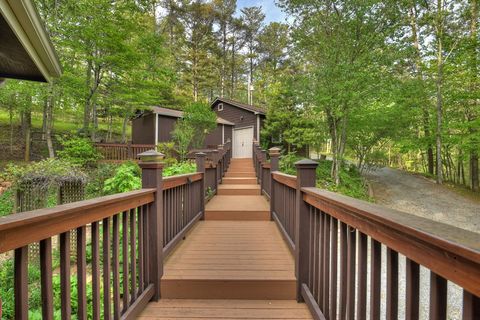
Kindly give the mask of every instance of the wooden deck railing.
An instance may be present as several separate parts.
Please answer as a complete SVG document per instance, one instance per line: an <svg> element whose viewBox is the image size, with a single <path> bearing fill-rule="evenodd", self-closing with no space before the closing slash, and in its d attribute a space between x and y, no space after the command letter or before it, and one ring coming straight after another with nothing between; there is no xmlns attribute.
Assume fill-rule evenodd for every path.
<svg viewBox="0 0 480 320"><path fill-rule="evenodd" d="M271 175L263 184L271 183L271 214L295 255L298 300L306 302L315 319L380 319L382 299L386 306L386 319L399 319L399 302L405 299L405 309L401 312L408 319L419 319L419 303L428 303L429 318L437 320L447 319L447 283L452 282L463 288L463 320L480 319L480 235L448 225L315 188L317 163L310 160L297 161L297 176L290 176L278 172L278 149L270 149ZM420 265L430 271L430 298L425 302L420 295ZM399 296L399 254L406 256L406 297ZM382 257L386 262L386 270L382 270ZM382 274L386 279L386 285L382 288ZM382 248L386 249L386 256L382 256ZM382 289L386 292L386 296L381 298ZM262 168L257 164L256 169L260 173Z"/></svg>
<svg viewBox="0 0 480 320"><path fill-rule="evenodd" d="M142 190L135 191L44 209L14 214L0 219L0 254L14 249L15 319L28 319L29 306L28 245L40 241L40 254L42 315L44 319L53 319L54 311L53 262L52 237L59 238L60 251L61 311L62 319L70 319L72 315L72 297L77 296L76 315L78 319L134 319L150 300L158 300L160 296L160 279L163 274L163 257L167 255L184 235L205 212L205 153L196 154L197 173L183 175L166 178L162 177L162 155L152 150L141 155L142 181ZM77 232L75 263L71 264L70 235L71 229ZM71 274L76 274L77 281L76 292L72 292ZM222 153L223 166L225 171L229 163ZM87 245L91 248L91 261L87 261ZM91 297L87 295L87 287L91 288ZM87 316L87 310L93 310Z"/></svg>
<svg viewBox="0 0 480 320"><path fill-rule="evenodd" d="M101 155L103 161L119 161L136 160L140 160L138 155L149 150L155 149L157 147L153 144L127 144L105 143L96 143L95 146L98 151Z"/></svg>
<svg viewBox="0 0 480 320"><path fill-rule="evenodd" d="M60 251L61 313L63 319L70 319L72 309L71 304L72 294L71 281L70 230L77 230L76 269L76 277L77 315L79 319L87 319L87 283L91 282L92 319L109 319L112 315L115 319L130 318L154 296L154 279L149 261L156 238L152 235L150 222L156 214L153 210L155 188L136 191L58 206L54 208L38 210L14 214L0 219L0 254L14 249L15 267L14 271L15 319L27 319L29 310L28 245L40 241L40 257L42 314L44 319L53 319L54 306L52 279L53 274L52 263L52 237L58 236ZM87 247L87 233L90 233L91 244L91 266L87 267L86 255ZM120 279L120 263L122 267L122 279ZM91 274L87 278L87 270L91 270Z"/></svg>

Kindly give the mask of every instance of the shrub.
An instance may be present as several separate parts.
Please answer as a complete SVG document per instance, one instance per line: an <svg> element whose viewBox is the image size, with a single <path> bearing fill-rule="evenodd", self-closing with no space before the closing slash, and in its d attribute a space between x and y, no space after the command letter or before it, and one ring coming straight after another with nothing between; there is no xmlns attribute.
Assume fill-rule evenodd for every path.
<svg viewBox="0 0 480 320"><path fill-rule="evenodd" d="M196 166L195 162L191 161L184 161L186 162L181 162L168 167L164 168L163 172L163 176L165 177L183 174L193 173L196 172Z"/></svg>
<svg viewBox="0 0 480 320"><path fill-rule="evenodd" d="M126 162L121 165L116 169L115 174L112 178L110 178L105 181L103 190L105 194L113 194L126 192L139 189L141 188L141 171L139 167L136 163L132 162Z"/></svg>
<svg viewBox="0 0 480 320"><path fill-rule="evenodd" d="M86 138L77 137L67 140L60 140L64 150L59 150L57 153L60 158L68 161L74 164L84 167L90 167L94 166L101 156L96 149L90 140Z"/></svg>
<svg viewBox="0 0 480 320"><path fill-rule="evenodd" d="M115 173L119 166L119 164L107 163L99 163L98 167L94 169L89 172L89 182L86 186L85 192L88 199L98 197L104 195L104 191L105 181L113 177Z"/></svg>
<svg viewBox="0 0 480 320"><path fill-rule="evenodd" d="M176 157L178 152L177 151L175 147L175 143L173 142L165 142L163 143L159 143L157 146L157 151L165 155L165 159L163 161L166 167L173 165L177 163L177 161Z"/></svg>

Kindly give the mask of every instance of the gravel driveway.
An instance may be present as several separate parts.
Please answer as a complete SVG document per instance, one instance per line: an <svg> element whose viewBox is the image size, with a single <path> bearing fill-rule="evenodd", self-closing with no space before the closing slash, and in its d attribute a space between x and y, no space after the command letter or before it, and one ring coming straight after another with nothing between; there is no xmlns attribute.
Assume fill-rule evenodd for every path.
<svg viewBox="0 0 480 320"><path fill-rule="evenodd" d="M438 185L434 182L428 179L391 168L383 168L371 172L366 175L373 190L373 194L377 203L385 206L416 215L452 225L475 232L480 233L480 204L457 193L445 186ZM448 282L447 319L461 319L462 309L462 290L455 284ZM421 266L420 279L420 319L428 319L429 292L430 288L429 277L430 272ZM405 257L399 256L399 297L405 296ZM382 313L385 314L385 302L386 296L385 287L386 283L385 272L382 272ZM399 305L399 313L400 319L404 318L405 300L400 298ZM386 271L386 261L382 258L382 269ZM387 252L382 251L383 258Z"/></svg>
<svg viewBox="0 0 480 320"><path fill-rule="evenodd" d="M480 233L480 203L465 197L459 194L445 186L438 185L432 181L423 177L407 173L399 170L388 168L382 168L365 175L371 184L376 202L383 205L402 211L452 225L461 228Z"/></svg>

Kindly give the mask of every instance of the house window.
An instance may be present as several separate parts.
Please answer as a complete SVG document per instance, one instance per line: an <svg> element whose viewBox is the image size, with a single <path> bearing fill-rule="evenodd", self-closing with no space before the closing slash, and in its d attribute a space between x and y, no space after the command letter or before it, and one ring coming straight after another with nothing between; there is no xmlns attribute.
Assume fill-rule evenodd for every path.
<svg viewBox="0 0 480 320"><path fill-rule="evenodd" d="M223 111L223 103L219 103L218 106L218 111Z"/></svg>

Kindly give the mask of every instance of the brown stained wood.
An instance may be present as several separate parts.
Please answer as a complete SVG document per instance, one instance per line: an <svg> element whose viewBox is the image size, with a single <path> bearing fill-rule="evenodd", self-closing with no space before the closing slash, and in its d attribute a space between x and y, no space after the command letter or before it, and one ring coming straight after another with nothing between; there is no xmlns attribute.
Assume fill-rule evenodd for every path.
<svg viewBox="0 0 480 320"><path fill-rule="evenodd" d="M277 171L272 173L272 178L276 181L293 189L296 189L297 187L297 177L295 176L284 174Z"/></svg>
<svg viewBox="0 0 480 320"><path fill-rule="evenodd" d="M301 293L306 305L307 305L311 315L312 315L313 319L318 320L324 320L326 319L323 313L308 286L304 284L302 284L301 289Z"/></svg>
<svg viewBox="0 0 480 320"><path fill-rule="evenodd" d="M337 283L338 261L338 254L337 256L338 248L338 220L330 216L331 222L331 249L330 272L330 298L329 319L337 319Z"/></svg>
<svg viewBox="0 0 480 320"><path fill-rule="evenodd" d="M390 248L406 256L417 263L422 265L439 275L453 282L475 294L480 295L480 235L437 222L401 212L377 206L357 200L312 188L303 188L304 200L311 205L324 211L356 228Z"/></svg>
<svg viewBox="0 0 480 320"><path fill-rule="evenodd" d="M113 319L118 320L120 317L120 292L119 259L120 253L119 246L120 248L119 239L119 214L113 216L113 221L112 226L113 224L112 241L112 262L113 284Z"/></svg>
<svg viewBox="0 0 480 320"><path fill-rule="evenodd" d="M111 269L110 246L110 218L105 218L102 223L103 235L103 243L102 247L103 253L103 306L104 312L103 316L105 320L111 319L111 287L110 283L111 275Z"/></svg>
<svg viewBox="0 0 480 320"><path fill-rule="evenodd" d="M122 271L123 277L122 282L123 286L122 291L122 300L123 298L122 304L123 308L122 309L122 314L127 310L129 303L129 236L128 238L129 223L128 222L129 212L125 211L122 214L122 258L123 256L122 263Z"/></svg>
<svg viewBox="0 0 480 320"><path fill-rule="evenodd" d="M138 284L138 288L139 292L143 292L145 279L144 277L145 273L144 248L144 221L143 217L144 213L144 206L138 209L137 217L138 235L138 271L139 275Z"/></svg>
<svg viewBox="0 0 480 320"><path fill-rule="evenodd" d="M51 238L40 241L40 260L41 282L42 311L42 318L46 320L53 320L53 299L52 276L52 242Z"/></svg>
<svg viewBox="0 0 480 320"><path fill-rule="evenodd" d="M480 317L480 298L476 296L473 295L467 291L463 290L463 320L472 320L479 319Z"/></svg>
<svg viewBox="0 0 480 320"><path fill-rule="evenodd" d="M339 316L341 320L346 319L347 313L347 287L348 253L348 241L347 232L348 226L344 223L340 221L340 276L339 274L340 280L340 290L339 305L340 309Z"/></svg>
<svg viewBox="0 0 480 320"><path fill-rule="evenodd" d="M153 201L154 189L144 189L135 191L62 205L53 208L41 209L7 216L0 219L0 253L4 252L57 235L64 232L83 226L110 216L116 213L149 203Z"/></svg>
<svg viewBox="0 0 480 320"><path fill-rule="evenodd" d="M326 214L323 214L324 221L323 244L323 277L322 281L323 285L323 298L322 309L324 314L329 315L329 310L330 302L329 304L330 292L330 285L329 281L330 275L330 228L331 224L330 216Z"/></svg>
<svg viewBox="0 0 480 320"><path fill-rule="evenodd" d="M318 280L319 274L319 221L319 217L318 210L314 210L313 215L313 254L312 258L313 262L313 271L312 286L311 293L318 302L318 294L319 278Z"/></svg>
<svg viewBox="0 0 480 320"><path fill-rule="evenodd" d="M67 319L67 320L71 318L71 293L70 270L70 232L65 232L61 234L59 239L60 243L60 273L61 295L61 311L62 319Z"/></svg>
<svg viewBox="0 0 480 320"><path fill-rule="evenodd" d="M430 319L442 320L446 320L447 310L447 281L443 278L431 272L430 281Z"/></svg>
<svg viewBox="0 0 480 320"><path fill-rule="evenodd" d="M358 237L358 276L357 274L358 282L356 308L357 313L356 320L365 320L367 315L366 313L367 311L367 267L368 243L367 245L368 237L363 233L359 232Z"/></svg>
<svg viewBox="0 0 480 320"><path fill-rule="evenodd" d="M390 248L387 248L387 290L386 313L386 320L394 320L398 319L398 253Z"/></svg>
<svg viewBox="0 0 480 320"><path fill-rule="evenodd" d="M145 259L144 266L144 283L141 290L145 290L151 282L151 275L150 271L157 266L150 266L150 260L157 257L150 257L151 247L151 241L149 230L151 228L149 216L150 212L150 207L145 205L143 208L143 230L144 228L143 239L144 244L143 249L144 250L143 257L144 261Z"/></svg>
<svg viewBox="0 0 480 320"><path fill-rule="evenodd" d="M128 305L130 305L134 302L136 298L137 278L137 264L136 259L137 245L136 222L136 209L132 209L130 212L130 271L131 275L130 276L130 291L131 289L130 295L131 299Z"/></svg>
<svg viewBox="0 0 480 320"><path fill-rule="evenodd" d="M28 319L28 246L24 246L15 250L14 267L14 277L15 309L15 319L19 319L21 320Z"/></svg>
<svg viewBox="0 0 480 320"><path fill-rule="evenodd" d="M77 244L76 248L77 252L77 307L77 315L78 319L87 319L87 297L86 288L87 282L86 277L87 273L86 260L86 227L84 226L77 229Z"/></svg>
<svg viewBox="0 0 480 320"><path fill-rule="evenodd" d="M195 182L196 181L201 180L203 177L202 173L195 173L191 174L180 175L169 177L163 179L163 190L165 190L177 187L183 185Z"/></svg>
<svg viewBox="0 0 480 320"><path fill-rule="evenodd" d="M317 210L318 222L318 243L317 247L318 255L318 268L317 283L318 281L317 288L317 299L319 306L323 309L323 285L324 273L323 269L324 265L323 261L324 235L324 214L320 211Z"/></svg>
<svg viewBox="0 0 480 320"><path fill-rule="evenodd" d="M217 300L211 299L207 300L197 299L187 299L183 300L175 299L163 299L158 302L148 304L146 310L139 315L139 319L240 319L246 320L253 319L276 319L280 320L291 319L313 319L306 305L297 303L292 300L280 300L276 301L270 300Z"/></svg>
<svg viewBox="0 0 480 320"><path fill-rule="evenodd" d="M101 301L100 292L100 245L99 226L99 222L93 222L91 225L91 234L92 242L91 240L92 252L92 318L95 320L100 320L100 310L101 306L100 301Z"/></svg>
<svg viewBox="0 0 480 320"><path fill-rule="evenodd" d="M347 280L346 289L346 310L347 308L346 319L349 320L354 320L355 316L355 301L356 303L355 295L356 273L355 275L356 259L356 242L357 230L347 225L347 275L346 282Z"/></svg>
<svg viewBox="0 0 480 320"><path fill-rule="evenodd" d="M371 249L370 272L371 276L370 283L370 320L379 320L380 318L381 289L381 243L371 238Z"/></svg>
<svg viewBox="0 0 480 320"><path fill-rule="evenodd" d="M419 320L419 281L420 277L419 272L419 265L413 261L407 258L406 261L406 299L405 320Z"/></svg>

